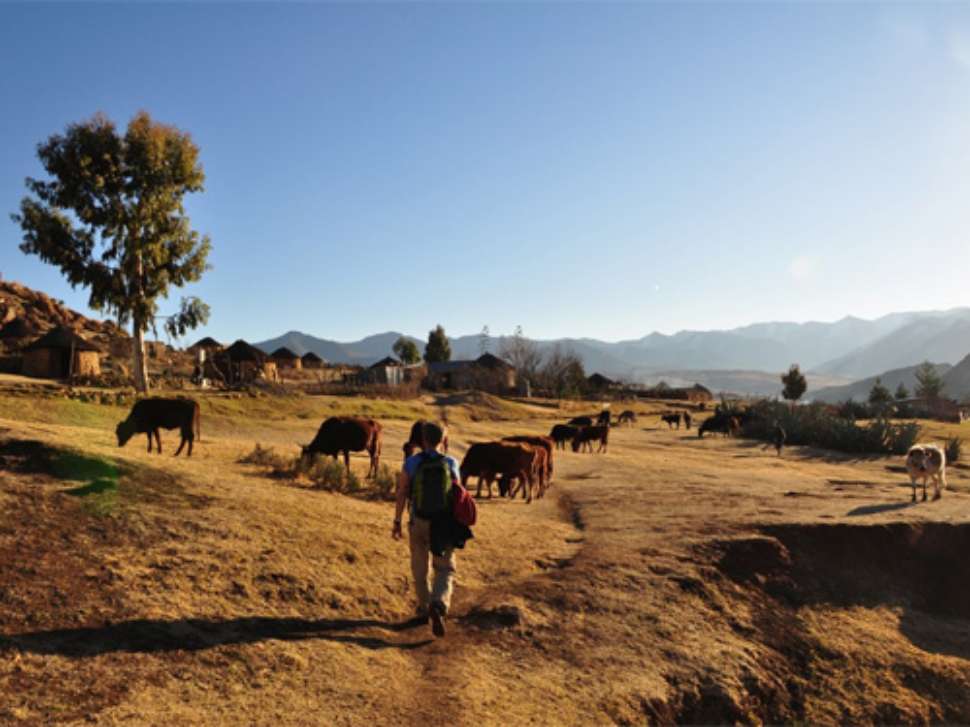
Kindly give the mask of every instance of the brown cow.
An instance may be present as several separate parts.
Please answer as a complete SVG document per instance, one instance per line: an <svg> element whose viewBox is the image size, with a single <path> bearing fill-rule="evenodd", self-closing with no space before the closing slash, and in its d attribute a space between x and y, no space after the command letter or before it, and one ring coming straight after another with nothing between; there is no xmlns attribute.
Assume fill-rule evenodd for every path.
<svg viewBox="0 0 970 727"><path fill-rule="evenodd" d="M423 426L426 420L418 420L412 426L408 439L403 446L404 458L406 459L415 453L416 450L423 449ZM448 437L446 433L442 441L442 451L448 453Z"/></svg>
<svg viewBox="0 0 970 727"><path fill-rule="evenodd" d="M532 482L528 482L521 475L515 476L502 475L500 479L500 493L503 488L510 498L513 499L521 488L523 495L523 499L526 499L526 487L528 483L528 502L531 502L533 485L537 482L538 490L537 498L542 498L548 486L546 475L548 468L548 451L545 447L524 442L520 445L528 447L533 451L534 456L532 464ZM513 486L512 480L517 480L518 484Z"/></svg>
<svg viewBox="0 0 970 727"><path fill-rule="evenodd" d="M572 449L574 453L587 448L592 454L592 442L597 440L601 443L596 452L606 452L608 443L609 430L609 426L591 426L580 428L572 441Z"/></svg>
<svg viewBox="0 0 970 727"><path fill-rule="evenodd" d="M569 425L578 427L585 426L591 426L593 422L593 418L589 416L578 416L571 419L566 423Z"/></svg>
<svg viewBox="0 0 970 727"><path fill-rule="evenodd" d="M616 424L619 426L625 423L634 424L637 420L635 412L631 410L625 410L618 415Z"/></svg>
<svg viewBox="0 0 970 727"><path fill-rule="evenodd" d="M557 424L552 429L550 433L550 438L554 440L557 448L565 448L566 441L571 441L577 432L577 427L563 424Z"/></svg>
<svg viewBox="0 0 970 727"><path fill-rule="evenodd" d="M198 403L190 399L147 398L137 401L133 406L128 418L117 425L116 432L119 447L124 446L135 433L146 433L148 437L148 452L152 452L152 438L154 434L158 453L162 453L159 429L180 429L181 442L174 456L179 455L186 443L188 443L187 456L191 456L196 433L201 439L200 428L200 409Z"/></svg>
<svg viewBox="0 0 970 727"><path fill-rule="evenodd" d="M503 437L502 441L515 442L529 444L544 449L546 454L546 461L543 475L544 485L543 490L551 483L553 475L553 454L555 446L554 440L550 437L538 435L516 435L512 436Z"/></svg>
<svg viewBox="0 0 970 727"><path fill-rule="evenodd" d="M302 447L302 454L304 458L317 454L331 456L336 460L339 453L343 452L346 469L350 471L349 455L351 451L366 451L371 459L367 477L377 477L382 441L382 426L376 421L371 419L347 417L330 417L322 423L315 437L310 444Z"/></svg>
<svg viewBox="0 0 970 727"><path fill-rule="evenodd" d="M680 429L681 419L681 412L674 412L672 413L665 413L660 416L661 420L668 424L668 429L672 429L675 424L678 430Z"/></svg>
<svg viewBox="0 0 970 727"><path fill-rule="evenodd" d="M474 476L479 478L476 496L480 497L482 484L486 484L490 498L492 496L491 485L496 476L501 475L507 479L518 477L528 484L528 501L531 502L533 480L536 467L536 449L528 445L509 442L485 442L472 444L464 456L460 469L463 486L467 488L468 479Z"/></svg>

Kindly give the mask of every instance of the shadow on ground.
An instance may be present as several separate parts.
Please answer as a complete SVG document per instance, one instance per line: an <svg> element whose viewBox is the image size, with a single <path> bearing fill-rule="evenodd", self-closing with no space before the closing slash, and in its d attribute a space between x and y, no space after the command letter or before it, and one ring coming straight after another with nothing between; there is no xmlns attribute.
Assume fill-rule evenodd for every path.
<svg viewBox="0 0 970 727"><path fill-rule="evenodd" d="M422 625L420 621L413 619L401 622L389 622L369 619L313 620L294 618L244 617L227 620L205 619L178 619L174 620L144 619L130 620L98 627L45 630L0 637L0 652L13 649L35 654L86 657L118 652L139 653L153 653L173 651L198 651L229 644L246 644L269 640L293 641L319 639L353 644L376 651L389 648L407 650L418 648L431 643L431 639L407 642L400 642L365 634L353 634L357 630L376 630L397 633Z"/></svg>

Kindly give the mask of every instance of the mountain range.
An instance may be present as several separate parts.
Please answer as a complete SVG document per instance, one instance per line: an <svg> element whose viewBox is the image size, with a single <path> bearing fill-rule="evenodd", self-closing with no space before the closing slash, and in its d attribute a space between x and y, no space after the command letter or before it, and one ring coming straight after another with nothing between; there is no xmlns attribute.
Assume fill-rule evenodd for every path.
<svg viewBox="0 0 970 727"><path fill-rule="evenodd" d="M775 394L779 390L778 375L795 362L809 375L810 390L870 377L930 360L942 364L955 364L970 352L970 307L949 310L893 313L870 321L850 316L835 322L777 322L757 323L729 330L683 331L668 335L655 332L633 340L607 342L589 338L569 338L534 341L543 353L557 345L579 354L587 371L647 383L663 379L728 384L711 388L754 394ZM310 350L331 362L367 365L390 354L394 342L403 334L389 331L352 342L336 342L292 330L276 338L255 344L267 353L283 345L300 355ZM482 349L479 334L450 338L453 359L476 358ZM488 349L497 353L502 339L491 338ZM410 337L423 351L424 341Z"/></svg>

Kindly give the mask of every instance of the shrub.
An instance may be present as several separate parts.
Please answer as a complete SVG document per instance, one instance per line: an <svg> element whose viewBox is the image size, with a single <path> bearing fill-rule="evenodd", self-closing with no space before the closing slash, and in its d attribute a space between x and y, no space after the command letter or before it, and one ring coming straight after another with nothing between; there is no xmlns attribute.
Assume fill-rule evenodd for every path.
<svg viewBox="0 0 970 727"><path fill-rule="evenodd" d="M348 471L344 465L337 460L328 458L314 457L310 462L306 474L313 484L314 488L333 492L346 493L354 493L360 491L361 485L359 478L353 471ZM305 463L307 459L300 460Z"/></svg>
<svg viewBox="0 0 970 727"><path fill-rule="evenodd" d="M962 440L956 436L952 438L948 438L945 443L945 455L948 463L960 461L959 460L962 449Z"/></svg>
<svg viewBox="0 0 970 727"><path fill-rule="evenodd" d="M767 441L771 440L776 422L785 429L788 444L812 446L855 454L903 454L919 439L920 426L914 422L895 423L885 418L873 419L863 426L857 425L854 420L836 414L828 407L818 404L790 408L781 403L764 401L751 407L744 429L745 435Z"/></svg>
<svg viewBox="0 0 970 727"><path fill-rule="evenodd" d="M239 458L239 463L273 467L278 468L284 465L286 460L271 447L264 448L257 442L253 450Z"/></svg>

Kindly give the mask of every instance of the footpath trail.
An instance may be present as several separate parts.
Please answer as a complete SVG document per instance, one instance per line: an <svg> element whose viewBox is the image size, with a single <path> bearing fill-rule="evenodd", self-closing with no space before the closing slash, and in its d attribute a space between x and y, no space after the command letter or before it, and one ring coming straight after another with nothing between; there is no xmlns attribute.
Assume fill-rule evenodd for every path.
<svg viewBox="0 0 970 727"><path fill-rule="evenodd" d="M943 584L930 597L920 576L945 552L963 552L970 522L970 476L955 468L944 500L912 506L897 462L881 458L858 460L794 449L780 459L751 443L660 429L651 422L613 430L608 455L559 453L550 496L533 504L483 499L474 539L459 555L459 584L446 639L433 640L428 627L407 624L413 605L406 543L390 540L391 504L296 487L238 459L259 440L290 454L316 422L286 421L274 430L257 422L207 427L192 459L149 456L133 442L119 451L103 424L81 420L74 425L0 418L0 557L18 566L0 571L0 694L0 721L25 724L421 724L433 719L465 724L819 721L970 721L969 607ZM453 452L459 456L469 442L517 432L548 431L551 420L452 423ZM49 466L65 451L79 451L92 463L87 482L65 482ZM408 422L390 421L384 458L395 466Z"/></svg>

